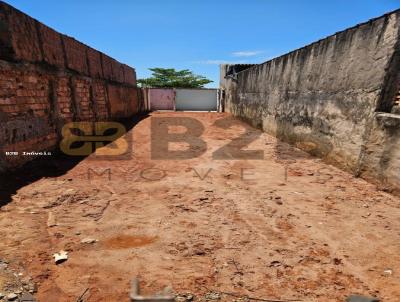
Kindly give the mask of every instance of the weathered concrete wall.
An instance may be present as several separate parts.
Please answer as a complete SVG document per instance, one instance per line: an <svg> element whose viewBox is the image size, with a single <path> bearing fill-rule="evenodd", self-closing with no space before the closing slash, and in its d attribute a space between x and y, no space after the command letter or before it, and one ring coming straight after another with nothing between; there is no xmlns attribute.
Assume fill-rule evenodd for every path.
<svg viewBox="0 0 400 302"><path fill-rule="evenodd" d="M61 34L3 2L0 1L0 172L17 166L31 158L20 156L6 156L5 151L29 152L53 149L60 138L60 131L65 124L72 121L105 121L128 117L138 112L140 108L140 101L136 83L136 74L134 69L118 62L104 54L81 43L70 37Z"/></svg>
<svg viewBox="0 0 400 302"><path fill-rule="evenodd" d="M221 85L225 90L225 109L276 136L356 174L380 180L386 177L392 186L398 184L400 179L400 163L398 151L399 128L383 129L377 121L376 111L391 112L400 79L399 48L400 10L349 29L275 59L240 72L233 77L225 78L226 71L229 66L221 66ZM383 156L391 157L389 161L384 161ZM374 157L374 164L370 163Z"/></svg>
<svg viewBox="0 0 400 302"><path fill-rule="evenodd" d="M400 194L400 114L380 113L376 113L375 117L370 128L368 138L361 156L359 170L359 175L373 182L378 181L382 188Z"/></svg>

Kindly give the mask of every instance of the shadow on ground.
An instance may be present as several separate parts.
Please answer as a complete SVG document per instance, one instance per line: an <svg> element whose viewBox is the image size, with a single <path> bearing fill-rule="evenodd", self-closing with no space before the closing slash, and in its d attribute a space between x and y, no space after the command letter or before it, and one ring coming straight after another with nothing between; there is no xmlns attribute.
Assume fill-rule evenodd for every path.
<svg viewBox="0 0 400 302"><path fill-rule="evenodd" d="M64 175L88 156L68 156L58 150L54 150L51 158L41 157L33 160L25 164L19 168L0 175L0 208L12 201L12 196L21 188L43 178L50 177L58 177ZM125 126L127 132L133 128L137 124L144 119L148 117L148 114L144 114L118 121Z"/></svg>

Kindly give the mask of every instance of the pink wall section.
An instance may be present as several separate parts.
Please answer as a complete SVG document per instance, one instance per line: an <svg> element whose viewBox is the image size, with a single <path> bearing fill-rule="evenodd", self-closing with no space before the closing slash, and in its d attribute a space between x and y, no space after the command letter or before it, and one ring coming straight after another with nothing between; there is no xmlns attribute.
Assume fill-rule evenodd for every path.
<svg viewBox="0 0 400 302"><path fill-rule="evenodd" d="M152 110L174 110L175 108L175 91L172 89L149 89L148 96L149 94L150 108Z"/></svg>

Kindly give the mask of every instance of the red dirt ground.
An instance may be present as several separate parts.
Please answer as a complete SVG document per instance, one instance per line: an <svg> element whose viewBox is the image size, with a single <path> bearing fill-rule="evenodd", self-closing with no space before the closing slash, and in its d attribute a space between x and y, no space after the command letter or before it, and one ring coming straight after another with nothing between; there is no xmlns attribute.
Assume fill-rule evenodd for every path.
<svg viewBox="0 0 400 302"><path fill-rule="evenodd" d="M212 125L217 120L228 116L221 113L154 113L134 127L125 137L133 138L133 157L128 160L93 160L91 155L60 177L43 178L20 189L0 212L0 259L8 259L10 266L23 267L38 285L37 300L48 302L75 301L88 288L84 301L128 301L129 283L134 276L140 276L145 293L153 293L169 285L178 293L190 292L200 297L211 291L268 299L297 299L303 301L342 301L350 294L360 294L379 297L384 301L400 301L400 200L368 183L306 154L238 121L238 126L225 130ZM208 146L207 152L198 158L186 160L150 160L150 119L154 117L192 117L201 121L206 129L202 137ZM264 150L264 160L212 160L211 153L243 132L243 126L260 137L247 148ZM61 250L69 251L69 260L56 266L52 255ZM110 180L106 175L88 177L88 168L99 172L111 168ZM98 239L96 243L80 243L85 238ZM233 301L235 296L221 295L222 300ZM175 149L186 144L174 144Z"/></svg>

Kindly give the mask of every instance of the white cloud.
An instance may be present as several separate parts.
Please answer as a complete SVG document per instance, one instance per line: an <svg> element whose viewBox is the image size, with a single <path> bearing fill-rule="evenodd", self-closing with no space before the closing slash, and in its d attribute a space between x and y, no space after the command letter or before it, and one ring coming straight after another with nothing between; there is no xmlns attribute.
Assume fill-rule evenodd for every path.
<svg viewBox="0 0 400 302"><path fill-rule="evenodd" d="M220 60L205 60L203 61L196 61L195 63L199 64L212 65L230 64L244 64L249 63L243 60L239 61Z"/></svg>
<svg viewBox="0 0 400 302"><path fill-rule="evenodd" d="M232 56L237 57L251 57L256 56L264 52L262 51L236 51L238 52L234 52L233 51Z"/></svg>

